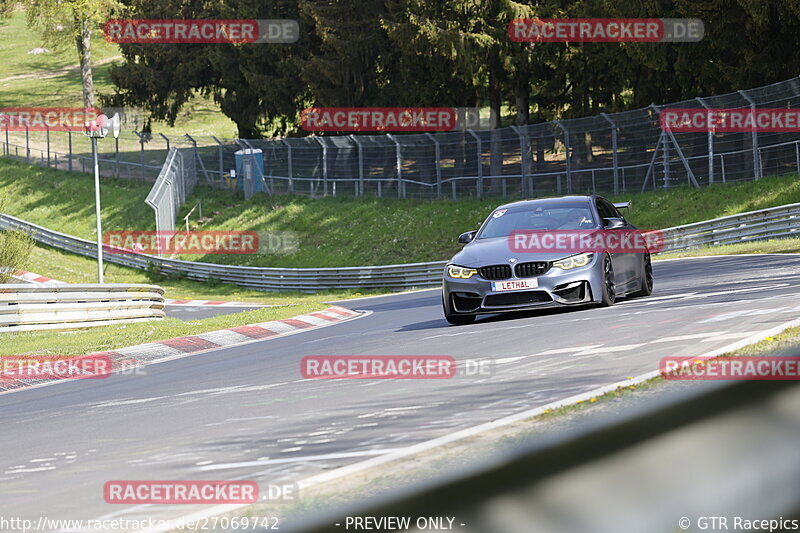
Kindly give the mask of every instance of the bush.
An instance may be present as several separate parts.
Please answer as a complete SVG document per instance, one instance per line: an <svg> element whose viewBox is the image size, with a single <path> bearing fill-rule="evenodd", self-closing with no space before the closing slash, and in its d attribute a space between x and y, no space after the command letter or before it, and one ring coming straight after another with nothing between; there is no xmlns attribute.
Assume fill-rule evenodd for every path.
<svg viewBox="0 0 800 533"><path fill-rule="evenodd" d="M9 282L13 272L26 266L34 245L33 239L25 232L18 230L6 230L0 232L0 284Z"/></svg>

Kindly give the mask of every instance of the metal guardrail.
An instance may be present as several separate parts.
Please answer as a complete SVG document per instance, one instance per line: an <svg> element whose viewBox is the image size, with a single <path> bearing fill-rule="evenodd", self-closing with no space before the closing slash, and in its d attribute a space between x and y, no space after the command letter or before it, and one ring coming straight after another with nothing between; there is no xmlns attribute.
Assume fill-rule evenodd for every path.
<svg viewBox="0 0 800 533"><path fill-rule="evenodd" d="M0 333L48 329L80 328L164 318L164 289L154 285L120 284L70 284L46 286L38 286L27 284L9 284L0 286Z"/></svg>
<svg viewBox="0 0 800 533"><path fill-rule="evenodd" d="M286 530L295 533L336 533L347 530L355 518L410 517L410 524L401 530L420 533L430 531L418 517L452 517L454 530L464 533L527 533L533 531L553 533L663 533L728 529L711 527L711 517L726 517L730 529L750 530L734 527L734 517L750 520L797 518L800 507L800 454L796 445L800 436L800 388L796 381L744 381L691 389L605 416L568 432L544 438L513 451L471 462L461 470L357 504L314 515ZM778 525L770 531L797 529Z"/></svg>
<svg viewBox="0 0 800 533"><path fill-rule="evenodd" d="M311 292L340 289L379 289L400 290L440 286L445 261L376 266L329 268L283 268L224 265L165 258L144 254L105 254L105 261L142 270L153 270L166 275L184 276L188 279L202 281L213 280L265 291L296 291ZM800 234L800 203L738 214L686 225L664 228L665 252L790 236ZM57 232L22 220L12 216L0 214L0 229L16 228L27 232L39 243L88 257L96 258L96 246L94 242Z"/></svg>

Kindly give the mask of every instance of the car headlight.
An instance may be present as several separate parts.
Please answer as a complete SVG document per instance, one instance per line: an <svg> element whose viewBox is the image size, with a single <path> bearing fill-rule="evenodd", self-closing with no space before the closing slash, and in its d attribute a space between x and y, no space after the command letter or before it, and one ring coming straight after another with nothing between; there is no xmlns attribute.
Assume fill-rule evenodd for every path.
<svg viewBox="0 0 800 533"><path fill-rule="evenodd" d="M591 261L593 257L594 253L581 253L559 260L553 262L554 267L566 270L582 267L588 265Z"/></svg>
<svg viewBox="0 0 800 533"><path fill-rule="evenodd" d="M479 272L475 269L467 268L454 265L449 265L447 268L448 275L452 278L461 279L468 279Z"/></svg>

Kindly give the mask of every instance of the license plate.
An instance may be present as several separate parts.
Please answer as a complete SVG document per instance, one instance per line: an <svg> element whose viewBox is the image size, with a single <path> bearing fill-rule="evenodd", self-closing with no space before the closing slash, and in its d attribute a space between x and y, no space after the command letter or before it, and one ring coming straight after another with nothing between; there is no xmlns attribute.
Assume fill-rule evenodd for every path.
<svg viewBox="0 0 800 533"><path fill-rule="evenodd" d="M512 280L497 282L492 282L492 291L512 291L532 289L538 288L538 279L534 278L532 279Z"/></svg>

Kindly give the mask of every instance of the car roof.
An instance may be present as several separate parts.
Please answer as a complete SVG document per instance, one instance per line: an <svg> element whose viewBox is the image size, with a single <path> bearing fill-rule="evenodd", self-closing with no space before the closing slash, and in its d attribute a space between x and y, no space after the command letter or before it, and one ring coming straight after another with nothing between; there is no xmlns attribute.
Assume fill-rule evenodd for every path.
<svg viewBox="0 0 800 533"><path fill-rule="evenodd" d="M549 197L538 198L529 200L524 200L508 203L499 206L495 209L508 208L530 206L534 206L537 204L545 202L552 204L561 201L565 203L572 203L578 200L583 200L587 202L593 201L600 196L596 195L573 195L571 196Z"/></svg>

